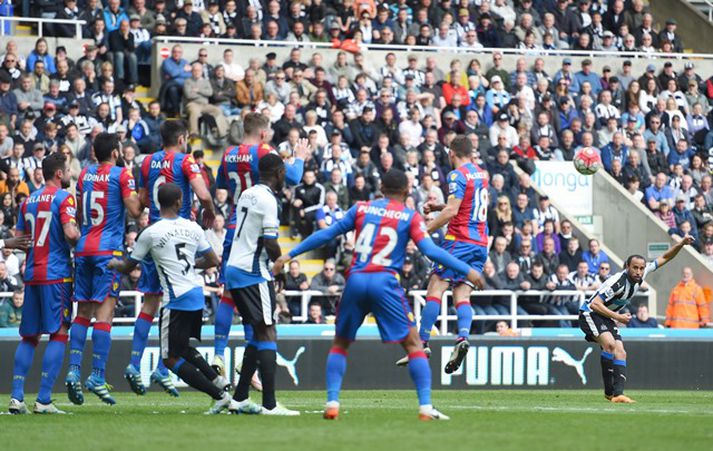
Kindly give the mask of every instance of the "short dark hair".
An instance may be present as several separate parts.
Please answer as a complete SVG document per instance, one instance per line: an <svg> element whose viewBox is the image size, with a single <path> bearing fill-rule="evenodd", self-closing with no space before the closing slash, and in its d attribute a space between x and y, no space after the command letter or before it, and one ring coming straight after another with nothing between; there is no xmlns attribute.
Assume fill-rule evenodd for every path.
<svg viewBox="0 0 713 451"><path fill-rule="evenodd" d="M56 171L65 169L66 156L60 152L55 152L46 157L42 162L42 170L43 176L45 180L50 180L54 178Z"/></svg>
<svg viewBox="0 0 713 451"><path fill-rule="evenodd" d="M628 257L625 262L625 267L629 267L631 263L634 259L640 259L644 261L645 263L646 259L641 255L637 254L633 254Z"/></svg>
<svg viewBox="0 0 713 451"><path fill-rule="evenodd" d="M96 136L93 143L93 147L96 159L100 162L105 162L111 159L111 154L114 149L119 150L120 146L119 137L114 133L110 133L102 132Z"/></svg>
<svg viewBox="0 0 713 451"><path fill-rule="evenodd" d="M472 154L472 144L470 140L463 135L458 135L451 141L450 146L450 150L457 156L461 158L470 158Z"/></svg>
<svg viewBox="0 0 713 451"><path fill-rule="evenodd" d="M382 188L383 193L398 193L406 189L408 185L408 179L405 173L398 169L390 169L382 178L381 182Z"/></svg>
<svg viewBox="0 0 713 451"><path fill-rule="evenodd" d="M178 200L182 198L182 192L180 188L174 183L165 183L159 187L158 194L158 199L160 207L167 207L175 204Z"/></svg>
<svg viewBox="0 0 713 451"><path fill-rule="evenodd" d="M261 157L258 164L259 174L264 175L273 176L281 169L279 168L284 168L284 163L282 159L277 155L271 153Z"/></svg>
<svg viewBox="0 0 713 451"><path fill-rule="evenodd" d="M187 133L187 128L185 122L182 120L167 120L161 124L160 128L160 132L162 140L164 146L174 146L178 144L179 138Z"/></svg>

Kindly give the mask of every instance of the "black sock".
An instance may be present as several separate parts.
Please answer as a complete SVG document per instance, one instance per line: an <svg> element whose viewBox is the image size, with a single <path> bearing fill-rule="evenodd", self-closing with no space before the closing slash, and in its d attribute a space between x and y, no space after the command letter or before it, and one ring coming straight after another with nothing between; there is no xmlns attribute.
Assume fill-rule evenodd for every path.
<svg viewBox="0 0 713 451"><path fill-rule="evenodd" d="M242 367L239 380L233 398L237 401L242 401L248 398L249 390L251 383L251 379L257 368L258 362L258 354L257 349L253 344L248 344L245 349L243 359Z"/></svg>
<svg viewBox="0 0 713 451"><path fill-rule="evenodd" d="M258 352L260 375L262 379L263 390L262 395L263 405L266 409L271 410L276 406L275 389L276 359L276 350L272 349L263 349Z"/></svg>
<svg viewBox="0 0 713 451"><path fill-rule="evenodd" d="M613 396L618 396L623 394L626 381L626 360L613 360Z"/></svg>
<svg viewBox="0 0 713 451"><path fill-rule="evenodd" d="M200 370L191 363L183 359L182 359L170 369L190 386L211 396L213 399L218 400L223 397L224 392L213 384Z"/></svg>
<svg viewBox="0 0 713 451"><path fill-rule="evenodd" d="M613 392L613 357L611 354L603 352L601 356L601 363L602 375L604 387L604 391L606 396L612 396Z"/></svg>
<svg viewBox="0 0 713 451"><path fill-rule="evenodd" d="M185 360L190 363L197 368L211 381L215 380L216 377L218 377L218 373L213 369L199 352L193 347L189 347L188 351L184 355Z"/></svg>

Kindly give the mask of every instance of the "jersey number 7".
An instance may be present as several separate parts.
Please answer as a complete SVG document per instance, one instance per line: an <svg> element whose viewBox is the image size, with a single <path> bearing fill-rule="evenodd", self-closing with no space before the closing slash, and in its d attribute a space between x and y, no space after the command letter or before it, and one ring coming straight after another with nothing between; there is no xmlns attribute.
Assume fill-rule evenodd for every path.
<svg viewBox="0 0 713 451"><path fill-rule="evenodd" d="M42 225L39 236L34 244L37 246L44 246L49 232L52 217L52 213L49 211L42 211L37 214L37 219L31 214L27 214L26 217L30 223L31 235L34 241L36 229L36 223L41 220L43 220Z"/></svg>

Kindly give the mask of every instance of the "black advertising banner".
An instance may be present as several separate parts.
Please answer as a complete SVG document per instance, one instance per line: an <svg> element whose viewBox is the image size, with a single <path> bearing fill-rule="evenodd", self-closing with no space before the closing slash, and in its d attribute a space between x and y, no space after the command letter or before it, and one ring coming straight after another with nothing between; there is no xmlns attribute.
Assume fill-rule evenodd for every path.
<svg viewBox="0 0 713 451"><path fill-rule="evenodd" d="M496 388L511 389L523 388L528 389L600 389L601 383L598 347L580 340L570 339L499 339L473 340L467 358L459 371L451 375L441 372L452 351L452 340L434 339L431 343L432 354L433 384L434 389ZM631 340L625 343L628 356L628 389L713 389L713 347L709 341L655 340ZM385 345L373 339L355 342L350 350L347 371L344 383L344 389L412 389L407 369L396 367L394 363L404 354L399 345ZM284 339L278 343L278 389L323 389L325 360L332 343L330 339ZM131 340L116 339L113 344L107 370L107 380L118 391L128 391L128 384L122 381L131 350ZM12 378L12 364L17 340L1 340L0 392L9 393ZM155 367L159 353L157 340L151 340L142 360L141 370L144 381L148 384L151 369ZM41 358L45 346L41 343L25 386L28 392L36 391L39 383ZM243 346L232 343L226 351L226 364L230 369L243 355ZM212 341L207 340L196 348L210 360L213 356ZM91 363L91 342L87 342L83 371L85 377L89 374ZM65 373L63 369L55 389L60 390ZM177 387L186 387L181 381L177 380Z"/></svg>

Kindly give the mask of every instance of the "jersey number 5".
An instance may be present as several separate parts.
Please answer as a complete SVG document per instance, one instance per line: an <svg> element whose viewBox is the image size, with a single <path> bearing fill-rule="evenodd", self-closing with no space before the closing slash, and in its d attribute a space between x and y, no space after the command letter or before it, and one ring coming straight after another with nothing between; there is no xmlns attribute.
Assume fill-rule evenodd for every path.
<svg viewBox="0 0 713 451"><path fill-rule="evenodd" d="M382 236L387 239L380 251L372 257L372 264L386 267L391 266L392 260L389 258L395 247L398 241L398 236L396 230L390 227L382 227L376 240L377 242ZM376 228L375 224L369 223L363 227L355 244L355 251L359 256L359 262L366 263L373 250L372 242L377 243L373 240Z"/></svg>
<svg viewBox="0 0 713 451"><path fill-rule="evenodd" d="M184 249L187 243L179 243L175 245L175 250L176 256L179 261L183 262L184 267L182 270L183 275L187 275L191 267L191 263L189 261Z"/></svg>

